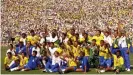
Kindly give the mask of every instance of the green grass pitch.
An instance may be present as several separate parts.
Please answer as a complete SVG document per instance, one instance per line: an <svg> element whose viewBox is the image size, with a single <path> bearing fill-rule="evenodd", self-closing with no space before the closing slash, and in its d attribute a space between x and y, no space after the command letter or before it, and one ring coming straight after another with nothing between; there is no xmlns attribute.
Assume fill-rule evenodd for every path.
<svg viewBox="0 0 133 75"><path fill-rule="evenodd" d="M9 72L4 70L4 58L6 54L6 49L7 51L8 47L2 46L1 49L1 74L59 74L57 73L50 73L42 72L42 70L37 70L27 71L23 71L25 72L19 71ZM95 70L96 69L91 68L89 72L86 73L88 74L97 74ZM126 72L125 70L125 72L121 72L121 74L133 74L133 65L130 72ZM130 54L130 60L132 66L133 64L133 54ZM84 74L81 72L71 72L68 74ZM106 74L114 74L114 72L105 72L107 73L103 73Z"/></svg>

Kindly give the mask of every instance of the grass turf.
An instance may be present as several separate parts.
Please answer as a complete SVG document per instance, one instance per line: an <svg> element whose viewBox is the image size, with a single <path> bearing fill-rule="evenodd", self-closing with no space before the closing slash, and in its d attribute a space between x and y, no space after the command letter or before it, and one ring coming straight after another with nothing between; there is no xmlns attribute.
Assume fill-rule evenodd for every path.
<svg viewBox="0 0 133 75"><path fill-rule="evenodd" d="M23 71L25 72L19 71L9 72L4 70L4 58L6 54L6 49L7 51L8 47L2 46L1 49L1 74L59 74L57 73L50 73L42 72L42 70L37 70L27 71ZM89 72L86 73L88 74L97 74L95 70L96 69L91 68ZM133 65L130 72L126 72L125 70L125 72L121 72L121 74L133 74ZM132 66L133 64L133 54L130 54L130 60ZM84 74L81 72L71 72L68 74ZM106 73L102 73L105 74L114 74L114 72L104 72Z"/></svg>

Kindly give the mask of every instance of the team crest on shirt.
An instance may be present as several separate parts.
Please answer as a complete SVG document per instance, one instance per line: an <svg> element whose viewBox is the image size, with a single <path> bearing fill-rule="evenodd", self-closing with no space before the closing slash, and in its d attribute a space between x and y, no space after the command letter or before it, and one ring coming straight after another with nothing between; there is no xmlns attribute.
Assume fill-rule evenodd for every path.
<svg viewBox="0 0 133 75"><path fill-rule="evenodd" d="M34 58L32 61L33 62L35 62Z"/></svg>

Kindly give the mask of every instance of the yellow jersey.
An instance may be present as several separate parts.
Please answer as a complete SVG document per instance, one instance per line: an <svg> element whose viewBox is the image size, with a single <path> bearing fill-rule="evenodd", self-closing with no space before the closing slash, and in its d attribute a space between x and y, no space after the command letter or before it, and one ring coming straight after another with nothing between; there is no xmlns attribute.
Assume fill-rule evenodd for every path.
<svg viewBox="0 0 133 75"><path fill-rule="evenodd" d="M36 35L34 36L27 36L27 41L30 41L32 45L36 43L40 40L40 37Z"/></svg>
<svg viewBox="0 0 133 75"><path fill-rule="evenodd" d="M104 59L110 59L111 57L110 53L109 55L109 50L107 49L103 50L105 51L104 55Z"/></svg>
<svg viewBox="0 0 133 75"><path fill-rule="evenodd" d="M17 59L17 57L13 56L11 56L13 57L9 59L8 57L5 57L4 61L4 65L5 63L8 67L9 66L11 62Z"/></svg>
<svg viewBox="0 0 133 75"><path fill-rule="evenodd" d="M23 58L22 55L19 55L20 59L20 66L23 66L28 63L28 58L26 57Z"/></svg>
<svg viewBox="0 0 133 75"><path fill-rule="evenodd" d="M58 47L56 51L60 53L58 54L62 53L63 50L59 47L59 49Z"/></svg>
<svg viewBox="0 0 133 75"><path fill-rule="evenodd" d="M77 47L72 46L72 50L74 54L74 57L76 57L80 55L80 50L79 46Z"/></svg>
<svg viewBox="0 0 133 75"><path fill-rule="evenodd" d="M93 37L92 36L88 36L88 41L91 42L92 42Z"/></svg>
<svg viewBox="0 0 133 75"><path fill-rule="evenodd" d="M100 41L104 39L104 37L102 36L94 36L91 38L96 40L96 44L99 45L100 45Z"/></svg>
<svg viewBox="0 0 133 75"><path fill-rule="evenodd" d="M104 56L104 52L103 52L105 48L103 47L105 46L100 46L99 51L99 56Z"/></svg>
<svg viewBox="0 0 133 75"><path fill-rule="evenodd" d="M65 44L65 46L67 50L71 50L71 46L67 44Z"/></svg>
<svg viewBox="0 0 133 75"><path fill-rule="evenodd" d="M76 41L76 37L74 36L72 36L71 39L72 41Z"/></svg>
<svg viewBox="0 0 133 75"><path fill-rule="evenodd" d="M84 42L85 40L85 38L83 37L81 38L79 38L79 42Z"/></svg>
<svg viewBox="0 0 133 75"><path fill-rule="evenodd" d="M114 62L114 67L121 66L125 65L124 64L124 60L123 57L120 56L118 59L117 56L113 54Z"/></svg>
<svg viewBox="0 0 133 75"><path fill-rule="evenodd" d="M72 36L70 32L68 32L67 35L68 38L70 39Z"/></svg>
<svg viewBox="0 0 133 75"><path fill-rule="evenodd" d="M68 63L69 63L69 67L76 66L77 66L77 64L74 60L74 58L69 58Z"/></svg>
<svg viewBox="0 0 133 75"><path fill-rule="evenodd" d="M82 51L85 52L85 56L89 56L89 50L86 48L84 47L83 46Z"/></svg>

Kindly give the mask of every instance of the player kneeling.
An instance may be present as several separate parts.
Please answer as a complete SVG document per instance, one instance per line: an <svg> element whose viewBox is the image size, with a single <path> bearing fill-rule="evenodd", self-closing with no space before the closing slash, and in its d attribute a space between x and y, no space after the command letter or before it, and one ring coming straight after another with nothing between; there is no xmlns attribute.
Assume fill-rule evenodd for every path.
<svg viewBox="0 0 133 75"><path fill-rule="evenodd" d="M112 55L114 60L114 69L112 70L114 70L116 74L121 73L119 72L124 71L124 60L122 56L121 57L121 53L119 49L116 53L116 55L114 54Z"/></svg>

